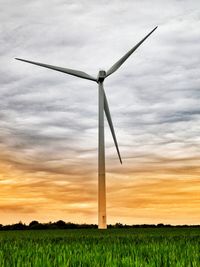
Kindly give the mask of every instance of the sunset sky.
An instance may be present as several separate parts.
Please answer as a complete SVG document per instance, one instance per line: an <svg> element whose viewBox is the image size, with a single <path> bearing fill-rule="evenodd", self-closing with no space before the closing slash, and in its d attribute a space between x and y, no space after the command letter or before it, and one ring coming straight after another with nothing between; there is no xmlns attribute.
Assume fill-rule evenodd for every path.
<svg viewBox="0 0 200 267"><path fill-rule="evenodd" d="M120 165L107 122L105 123L107 188L107 216L108 224L118 222L131 224L156 223L185 224L200 224L200 0L171 0L167 1L149 0L136 1L128 0L103 1L89 0L82 1L58 0L1 0L0 7L0 167L0 224L15 223L21 221L27 223L33 220L44 222L62 220L80 223L97 223L97 197L98 93L96 83L14 60L16 57L84 71L94 76L102 69L108 70L116 61L156 26L159 27L126 62L120 69L105 81L105 88L124 165Z"/></svg>

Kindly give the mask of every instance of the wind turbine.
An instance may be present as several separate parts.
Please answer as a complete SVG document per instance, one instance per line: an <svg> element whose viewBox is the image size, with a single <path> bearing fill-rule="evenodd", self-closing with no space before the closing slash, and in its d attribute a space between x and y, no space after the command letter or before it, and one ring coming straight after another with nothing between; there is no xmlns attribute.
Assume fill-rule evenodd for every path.
<svg viewBox="0 0 200 267"><path fill-rule="evenodd" d="M50 69L61 72L81 78L90 80L98 83L99 92L98 101L99 106L98 119L98 130L99 128L98 135L98 229L107 229L106 216L106 196L105 173L105 154L104 131L104 111L106 116L111 132L117 152L121 165L122 162L115 133L108 104L106 96L103 85L104 80L118 69L137 48L155 31L157 27L155 27L151 32L147 34L144 38L129 51L114 64L107 72L104 70L100 70L98 74L97 78L94 77L84 72L76 70L45 64L18 58L14 59L33 64Z"/></svg>

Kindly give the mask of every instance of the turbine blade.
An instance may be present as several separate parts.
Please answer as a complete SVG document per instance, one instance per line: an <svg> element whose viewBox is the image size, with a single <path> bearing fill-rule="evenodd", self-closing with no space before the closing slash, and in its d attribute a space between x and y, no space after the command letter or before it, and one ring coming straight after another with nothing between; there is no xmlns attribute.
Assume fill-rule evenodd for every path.
<svg viewBox="0 0 200 267"><path fill-rule="evenodd" d="M61 72L78 77L85 79L91 80L93 81L97 81L97 79L91 76L84 72L76 70L65 68L60 67L46 64L41 63L27 60L22 59L18 58L14 58L17 60L18 60L28 63L36 65L47 68L57 71Z"/></svg>
<svg viewBox="0 0 200 267"><path fill-rule="evenodd" d="M104 92L104 109L107 119L111 132L115 145L118 155L121 165L122 163L121 156L119 150L117 140L116 138L114 129L112 121L110 112L106 96L105 91Z"/></svg>
<svg viewBox="0 0 200 267"><path fill-rule="evenodd" d="M107 71L106 76L106 77L110 75L118 69L126 60L143 42L158 28L156 27L148 34L137 44L129 51L121 58Z"/></svg>

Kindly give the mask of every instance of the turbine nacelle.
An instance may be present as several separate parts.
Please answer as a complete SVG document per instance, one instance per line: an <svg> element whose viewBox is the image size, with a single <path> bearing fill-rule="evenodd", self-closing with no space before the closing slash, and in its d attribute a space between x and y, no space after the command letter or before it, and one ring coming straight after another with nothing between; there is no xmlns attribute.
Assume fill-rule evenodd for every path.
<svg viewBox="0 0 200 267"><path fill-rule="evenodd" d="M104 70L100 70L98 74L97 81L99 82L103 82L106 77L106 71Z"/></svg>

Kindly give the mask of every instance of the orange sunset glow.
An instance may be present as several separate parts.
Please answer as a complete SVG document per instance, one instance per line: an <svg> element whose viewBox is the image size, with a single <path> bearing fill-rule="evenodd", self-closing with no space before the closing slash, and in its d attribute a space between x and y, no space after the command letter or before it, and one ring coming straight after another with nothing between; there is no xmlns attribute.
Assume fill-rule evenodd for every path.
<svg viewBox="0 0 200 267"><path fill-rule="evenodd" d="M132 224L149 223L194 224L199 224L200 204L200 199L199 192L200 188L198 159L177 160L156 159L150 158L151 164L143 163L134 166L126 161L121 169L119 165L115 173L111 168L107 174L107 197L108 223L114 223L119 222ZM1 152L0 197L0 213L1 223L13 223L21 220L27 223L34 219L44 222L53 221L60 219L67 221L96 223L97 219L97 176L94 171L87 177L77 172L73 173L73 168L69 173L61 166L62 171L56 173L57 168L54 169L41 166L37 168L33 165L18 159L13 159L6 153Z"/></svg>

